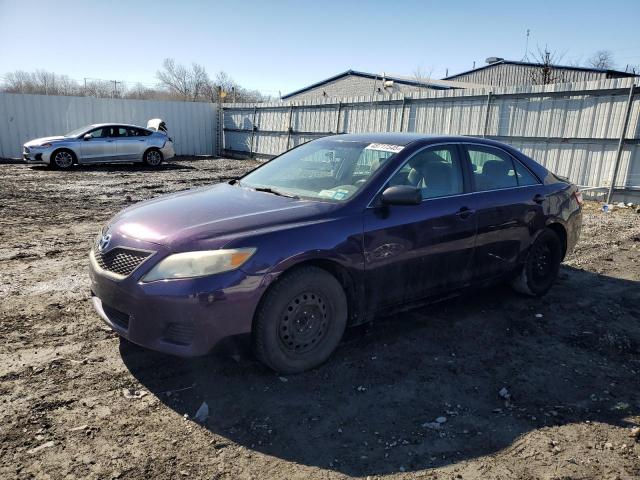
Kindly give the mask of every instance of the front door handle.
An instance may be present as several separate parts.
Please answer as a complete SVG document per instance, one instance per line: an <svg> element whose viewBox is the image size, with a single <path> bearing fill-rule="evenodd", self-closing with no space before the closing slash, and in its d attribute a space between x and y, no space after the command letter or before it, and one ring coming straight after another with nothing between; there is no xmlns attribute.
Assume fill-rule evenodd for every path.
<svg viewBox="0 0 640 480"><path fill-rule="evenodd" d="M471 216L475 213L475 210L469 208L465 206L460 208L460 210L455 214L462 219L465 219Z"/></svg>

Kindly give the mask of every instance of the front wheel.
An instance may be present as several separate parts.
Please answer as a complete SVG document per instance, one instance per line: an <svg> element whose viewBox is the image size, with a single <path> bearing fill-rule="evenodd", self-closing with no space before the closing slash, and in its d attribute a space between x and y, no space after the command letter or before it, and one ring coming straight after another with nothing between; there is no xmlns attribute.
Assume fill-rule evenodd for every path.
<svg viewBox="0 0 640 480"><path fill-rule="evenodd" d="M562 258L562 245L557 235L551 229L544 229L531 246L524 265L521 272L511 283L512 287L518 292L533 296L542 296L548 291L554 282L557 276Z"/></svg>
<svg viewBox="0 0 640 480"><path fill-rule="evenodd" d="M324 270L310 266L300 268L284 275L267 292L256 314L252 335L253 350L257 358L263 363L277 372L286 373L298 373L318 366L328 359L341 340L347 321L347 299L343 288L334 276Z"/></svg>
<svg viewBox="0 0 640 480"><path fill-rule="evenodd" d="M163 159L162 153L156 149L151 149L146 151L143 158L145 165L152 167L158 167L162 163Z"/></svg>
<svg viewBox="0 0 640 480"><path fill-rule="evenodd" d="M73 165L75 161L74 155L71 151L67 150L59 150L54 152L50 160L50 167L55 169L66 170L70 169Z"/></svg>

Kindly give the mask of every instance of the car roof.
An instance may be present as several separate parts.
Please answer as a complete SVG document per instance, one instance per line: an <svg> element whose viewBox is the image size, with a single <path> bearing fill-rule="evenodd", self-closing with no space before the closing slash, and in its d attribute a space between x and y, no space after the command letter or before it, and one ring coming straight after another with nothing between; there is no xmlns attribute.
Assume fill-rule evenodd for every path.
<svg viewBox="0 0 640 480"><path fill-rule="evenodd" d="M92 128L107 127L111 126L128 127L140 128L145 130L149 130L145 127L142 127L138 125L129 124L123 123L99 123L97 124L92 124L88 127Z"/></svg>
<svg viewBox="0 0 640 480"><path fill-rule="evenodd" d="M332 140L375 143L382 143L405 146L417 142L422 144L448 142L469 142L493 145L505 146L505 144L492 140L479 137L455 135L439 135L415 133L410 133L392 132L390 133L370 133L348 134L342 134L323 138L331 138Z"/></svg>
<svg viewBox="0 0 640 480"><path fill-rule="evenodd" d="M358 142L377 143L384 143L398 145L407 145L415 141L430 138L428 135L415 133L370 133L348 134L342 134L329 137L333 140Z"/></svg>

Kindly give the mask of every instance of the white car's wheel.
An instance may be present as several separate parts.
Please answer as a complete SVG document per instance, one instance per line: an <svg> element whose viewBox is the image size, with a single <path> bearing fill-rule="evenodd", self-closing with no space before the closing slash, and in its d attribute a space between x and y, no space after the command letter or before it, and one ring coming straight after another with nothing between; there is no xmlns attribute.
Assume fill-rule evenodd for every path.
<svg viewBox="0 0 640 480"><path fill-rule="evenodd" d="M59 150L54 152L50 160L50 165L51 167L63 170L67 170L71 168L75 162L75 156L71 151L67 150Z"/></svg>

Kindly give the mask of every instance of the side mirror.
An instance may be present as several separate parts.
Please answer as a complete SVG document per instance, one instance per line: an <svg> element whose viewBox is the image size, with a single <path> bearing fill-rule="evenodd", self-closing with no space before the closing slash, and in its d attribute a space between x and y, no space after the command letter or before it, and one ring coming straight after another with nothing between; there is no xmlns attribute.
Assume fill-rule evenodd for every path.
<svg viewBox="0 0 640 480"><path fill-rule="evenodd" d="M88 133L83 136L83 140L86 141L90 140L92 138L91 134Z"/></svg>
<svg viewBox="0 0 640 480"><path fill-rule="evenodd" d="M398 185L386 188L381 195L381 203L387 205L419 205L422 201L422 194L420 188L403 185Z"/></svg>

